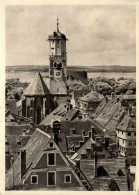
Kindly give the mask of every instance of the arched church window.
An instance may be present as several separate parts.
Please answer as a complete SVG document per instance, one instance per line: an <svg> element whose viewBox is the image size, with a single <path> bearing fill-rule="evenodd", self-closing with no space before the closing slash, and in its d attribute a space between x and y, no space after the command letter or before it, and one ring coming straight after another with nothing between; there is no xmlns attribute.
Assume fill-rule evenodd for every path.
<svg viewBox="0 0 139 195"><path fill-rule="evenodd" d="M34 103L33 99L32 99L30 103L30 104L32 108Z"/></svg>
<svg viewBox="0 0 139 195"><path fill-rule="evenodd" d="M27 106L27 118L30 118L30 106Z"/></svg>
<svg viewBox="0 0 139 195"><path fill-rule="evenodd" d="M38 125L41 121L41 107L38 107L37 110L37 123Z"/></svg>

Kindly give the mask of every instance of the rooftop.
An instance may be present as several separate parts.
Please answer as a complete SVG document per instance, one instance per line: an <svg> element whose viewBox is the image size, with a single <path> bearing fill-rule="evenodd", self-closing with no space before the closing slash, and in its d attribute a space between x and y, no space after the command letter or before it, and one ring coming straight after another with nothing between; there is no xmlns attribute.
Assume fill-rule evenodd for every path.
<svg viewBox="0 0 139 195"><path fill-rule="evenodd" d="M47 86L46 85L46 84L43 79L43 78L39 72L37 76L25 91L24 95L27 96L32 96L36 95L38 96L42 96L50 94L50 92Z"/></svg>

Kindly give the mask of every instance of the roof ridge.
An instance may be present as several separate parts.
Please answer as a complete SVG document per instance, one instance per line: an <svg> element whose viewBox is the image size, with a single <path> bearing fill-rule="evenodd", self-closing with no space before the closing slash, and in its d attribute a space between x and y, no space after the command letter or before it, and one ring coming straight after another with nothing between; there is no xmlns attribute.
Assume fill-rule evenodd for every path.
<svg viewBox="0 0 139 195"><path fill-rule="evenodd" d="M43 134L49 138L51 138L51 136L45 132L38 128L34 129L36 130Z"/></svg>

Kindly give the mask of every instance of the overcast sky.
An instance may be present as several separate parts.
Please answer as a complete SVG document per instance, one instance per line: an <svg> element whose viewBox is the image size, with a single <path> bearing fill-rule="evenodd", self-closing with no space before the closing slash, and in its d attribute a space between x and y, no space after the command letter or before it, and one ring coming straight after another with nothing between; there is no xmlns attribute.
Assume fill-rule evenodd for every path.
<svg viewBox="0 0 139 195"><path fill-rule="evenodd" d="M84 6L72 5L74 6L60 5L7 5L6 8L6 65L49 65L49 44L47 40L48 35L52 34L53 30L56 29L56 20L58 15L60 25L59 27L61 32L64 33L69 40L67 44L68 65L89 65L93 66L104 65L121 65L136 66L136 13L135 6L131 5L88 5Z"/></svg>

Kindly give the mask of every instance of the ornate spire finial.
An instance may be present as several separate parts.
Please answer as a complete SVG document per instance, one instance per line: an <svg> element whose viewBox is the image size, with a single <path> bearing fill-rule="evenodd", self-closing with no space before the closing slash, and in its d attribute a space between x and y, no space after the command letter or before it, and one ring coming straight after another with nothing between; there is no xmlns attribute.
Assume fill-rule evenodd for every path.
<svg viewBox="0 0 139 195"><path fill-rule="evenodd" d="M59 26L59 20L57 16L57 31L59 31L58 24Z"/></svg>

